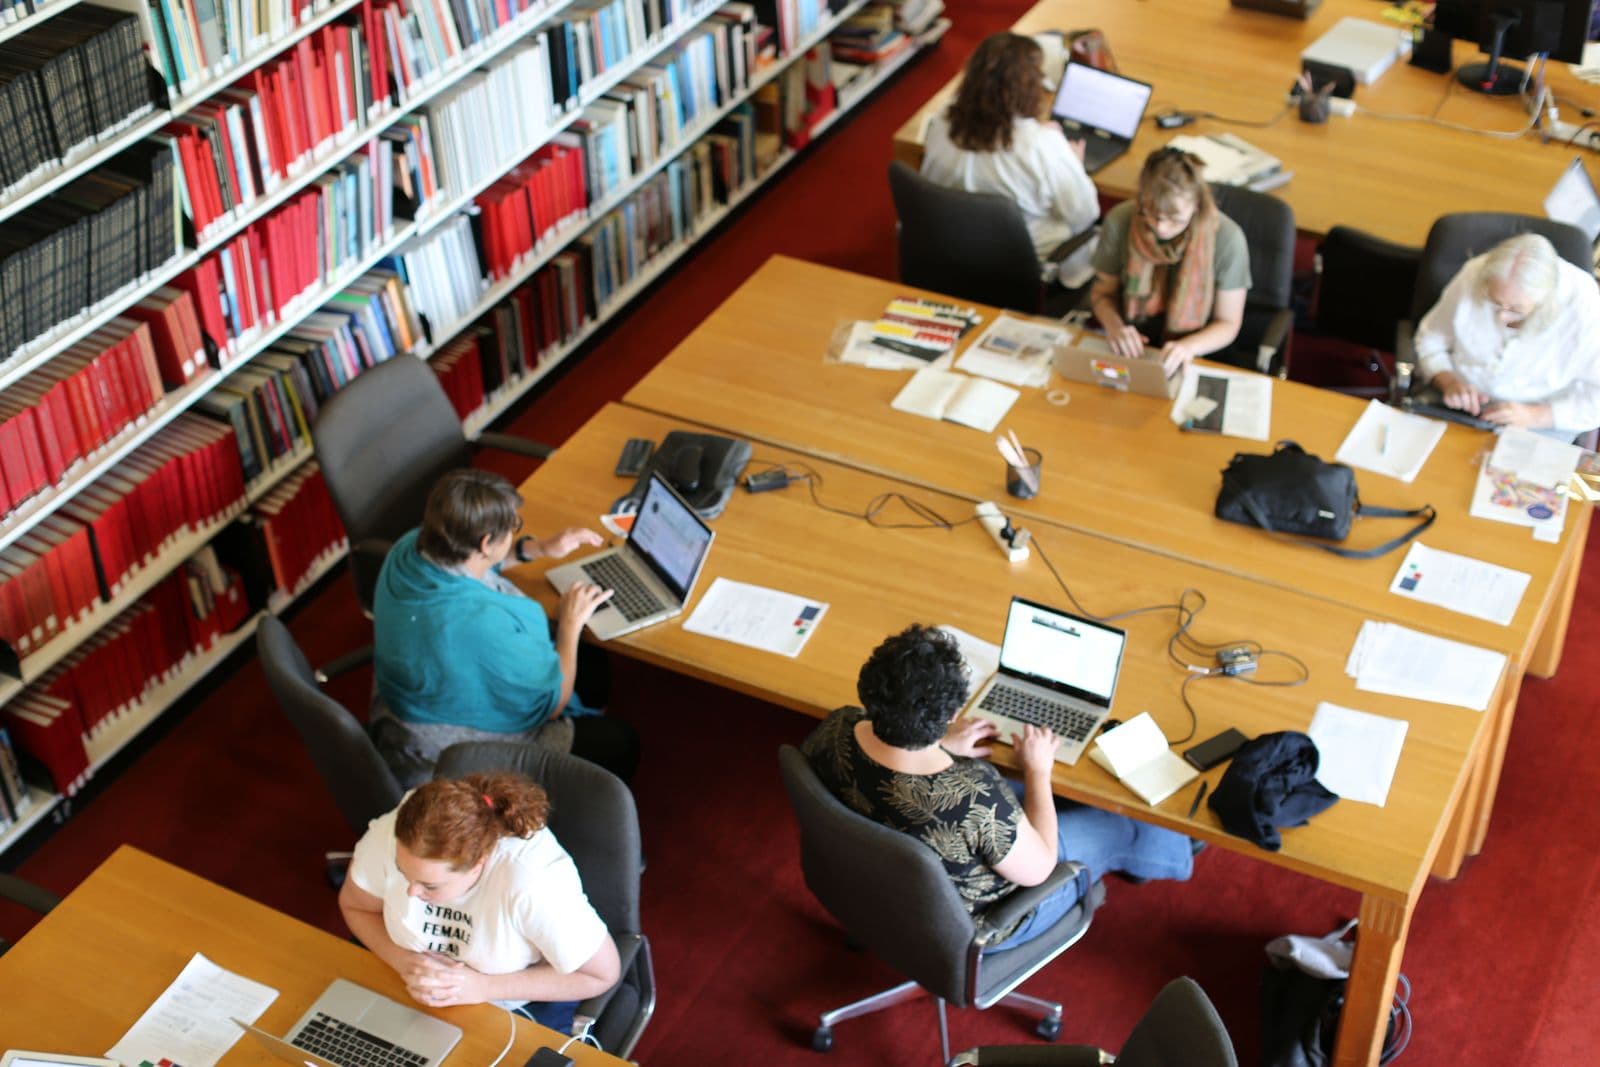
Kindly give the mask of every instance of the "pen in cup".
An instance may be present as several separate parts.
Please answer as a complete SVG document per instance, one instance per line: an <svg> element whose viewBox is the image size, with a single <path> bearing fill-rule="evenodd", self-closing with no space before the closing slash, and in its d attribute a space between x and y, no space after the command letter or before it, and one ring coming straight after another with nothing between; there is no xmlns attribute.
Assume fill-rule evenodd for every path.
<svg viewBox="0 0 1600 1067"><path fill-rule="evenodd" d="M1188 812L1188 817L1193 818L1198 811L1201 803L1208 791L1208 781L1203 780L1198 790Z"/></svg>

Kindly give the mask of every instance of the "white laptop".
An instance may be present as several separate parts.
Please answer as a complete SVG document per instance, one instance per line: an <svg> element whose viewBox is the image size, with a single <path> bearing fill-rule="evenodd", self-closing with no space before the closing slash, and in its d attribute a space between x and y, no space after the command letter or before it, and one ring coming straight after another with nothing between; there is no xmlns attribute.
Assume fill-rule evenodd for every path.
<svg viewBox="0 0 1600 1067"><path fill-rule="evenodd" d="M1080 63L1068 62L1052 106L1052 114L1069 138L1085 140L1084 167L1092 175L1127 151L1136 135L1152 93L1151 85Z"/></svg>
<svg viewBox="0 0 1600 1067"><path fill-rule="evenodd" d="M1548 218L1575 226L1584 232L1594 247L1594 265L1600 268L1600 196L1581 158L1575 158L1544 199L1544 207Z"/></svg>
<svg viewBox="0 0 1600 1067"><path fill-rule="evenodd" d="M1072 765L1110 713L1126 639L1125 631L1018 597L1012 597L997 671L969 706L966 714L994 721L1004 741L1020 737L1023 722L1050 727L1059 737L1055 760Z"/></svg>
<svg viewBox="0 0 1600 1067"><path fill-rule="evenodd" d="M463 1032L457 1027L342 979L336 979L289 1032L281 1038L239 1020L233 1020L277 1057L291 1063L313 1067L437 1067L460 1040Z"/></svg>
<svg viewBox="0 0 1600 1067"><path fill-rule="evenodd" d="M1169 375L1164 367L1161 349L1145 345L1139 356L1130 359L1115 354L1103 336L1081 332L1068 346L1058 349L1054 358L1055 371L1065 378L1099 385L1116 390L1169 399L1175 396L1182 380L1181 367Z"/></svg>
<svg viewBox="0 0 1600 1067"><path fill-rule="evenodd" d="M663 478L652 471L625 544L548 571L545 577L560 592L585 580L614 591L612 596L590 618L587 627L600 640L612 639L675 616L684 609L711 547L715 533Z"/></svg>

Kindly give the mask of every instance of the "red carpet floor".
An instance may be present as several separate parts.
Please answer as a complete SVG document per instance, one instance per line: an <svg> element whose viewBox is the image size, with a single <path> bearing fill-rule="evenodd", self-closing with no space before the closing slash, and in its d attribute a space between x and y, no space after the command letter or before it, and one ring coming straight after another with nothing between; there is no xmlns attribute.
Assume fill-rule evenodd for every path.
<svg viewBox="0 0 1600 1067"><path fill-rule="evenodd" d="M800 882L795 834L776 774L775 746L802 738L812 723L800 716L620 660L613 710L637 725L646 746L637 789L649 862L643 910L661 984L660 1006L637 1054L647 1064L933 1064L938 1056L933 1010L916 1004L839 1026L830 1059L805 1048L815 1013L898 980L869 957L850 952ZM1600 744L1586 668L1600 634L1600 613L1590 599L1600 549L1591 549L1560 677L1525 685L1488 846L1455 883L1430 883L1416 914L1404 967L1415 983L1416 1038L1401 1062L1416 1067L1600 1064L1590 1001L1600 982L1600 922L1596 922L1600 788L1590 757ZM332 894L320 879L322 850L349 845L349 834L247 655L186 714L167 717L153 742L21 864L20 873L66 892L119 844L128 842L329 930L343 933ZM513 420L517 431L558 444L605 401L618 397L770 253L782 252L882 276L894 274L893 215L883 177L891 131L947 77L983 35L1014 20L1024 3L964 0L951 37L788 173ZM1355 896L1214 847L1187 885L1111 886L1111 900L1084 941L1033 981L1031 990L1067 1003L1064 1039L1115 1047L1157 989L1173 975L1192 974L1216 1001L1246 1064L1257 1062L1256 984L1263 942L1282 932L1322 932L1354 912ZM364 642L369 630L342 575L295 612L291 629L316 660ZM1031 1041L1031 1019L1000 1009L952 1017L953 1044ZM361 707L368 678L341 679L335 695ZM0 936L16 932L22 917L0 910Z"/></svg>

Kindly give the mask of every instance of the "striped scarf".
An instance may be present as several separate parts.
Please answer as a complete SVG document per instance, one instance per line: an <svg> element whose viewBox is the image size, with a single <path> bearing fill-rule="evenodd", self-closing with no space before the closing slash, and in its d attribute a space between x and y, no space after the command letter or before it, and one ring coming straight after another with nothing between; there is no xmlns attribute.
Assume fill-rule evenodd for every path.
<svg viewBox="0 0 1600 1067"><path fill-rule="evenodd" d="M1171 241L1161 242L1137 213L1130 223L1127 261L1123 274L1123 318L1130 323L1147 322L1165 310L1165 337L1169 340L1195 332L1210 322L1214 301L1214 257L1218 217L1215 209L1196 215L1184 232Z"/></svg>

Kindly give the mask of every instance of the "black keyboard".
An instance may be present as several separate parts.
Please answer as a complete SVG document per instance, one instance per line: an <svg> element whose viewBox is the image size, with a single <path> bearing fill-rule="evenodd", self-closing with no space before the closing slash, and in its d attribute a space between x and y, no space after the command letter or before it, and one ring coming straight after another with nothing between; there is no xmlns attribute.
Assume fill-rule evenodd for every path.
<svg viewBox="0 0 1600 1067"><path fill-rule="evenodd" d="M1402 410L1427 417L1452 422L1479 430L1494 431L1500 429L1498 425L1464 411L1448 407L1442 404L1435 404L1415 401L1411 397L1401 401Z"/></svg>
<svg viewBox="0 0 1600 1067"><path fill-rule="evenodd" d="M1062 739L1079 742L1085 741L1102 719L1100 712L1088 712L1062 704L1058 698L1044 697L997 683L991 687L979 705L980 710L998 714L1017 721L1051 729Z"/></svg>
<svg viewBox="0 0 1600 1067"><path fill-rule="evenodd" d="M666 607L618 555L613 554L582 564L582 570L591 581L613 592L613 597L605 603L615 608L629 621L633 622L665 611Z"/></svg>
<svg viewBox="0 0 1600 1067"><path fill-rule="evenodd" d="M317 1013L301 1029L299 1033L290 1043L342 1067L420 1067L428 1062L425 1056L397 1045L322 1013Z"/></svg>

